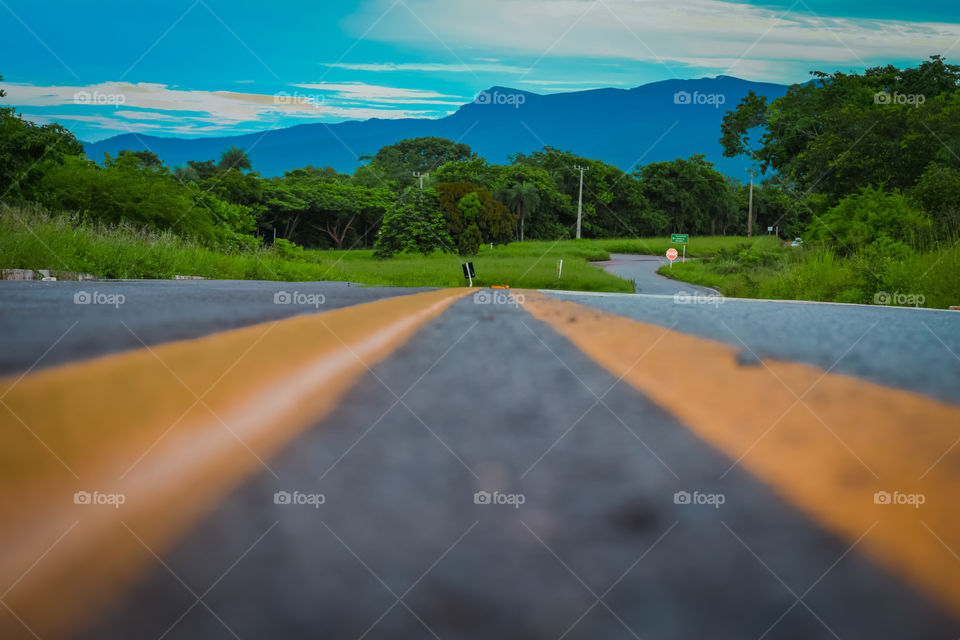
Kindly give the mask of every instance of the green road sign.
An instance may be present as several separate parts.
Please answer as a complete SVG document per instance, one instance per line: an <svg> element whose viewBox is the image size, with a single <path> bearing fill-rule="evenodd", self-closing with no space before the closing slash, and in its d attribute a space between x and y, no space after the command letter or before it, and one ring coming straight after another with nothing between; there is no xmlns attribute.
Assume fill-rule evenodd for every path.
<svg viewBox="0 0 960 640"><path fill-rule="evenodd" d="M688 243L689 234L671 234L671 243Z"/></svg>

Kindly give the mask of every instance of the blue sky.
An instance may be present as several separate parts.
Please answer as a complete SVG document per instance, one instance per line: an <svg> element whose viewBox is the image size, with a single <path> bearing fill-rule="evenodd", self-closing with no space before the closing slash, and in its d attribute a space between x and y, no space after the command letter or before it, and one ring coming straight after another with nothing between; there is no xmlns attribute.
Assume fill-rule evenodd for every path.
<svg viewBox="0 0 960 640"><path fill-rule="evenodd" d="M5 39L0 67L8 103L36 122L59 121L87 141L130 132L178 136L230 135L321 120L329 122L376 117L442 117L493 84L545 93L612 86L627 88L658 80L725 75L784 83L806 81L809 69L854 71L880 64L913 65L935 53L960 62L960 30L956 0L928 0L922 4L888 0L809 0L761 2L628 0L279 0L269 3L234 0L90 1L0 0L0 31Z"/></svg>

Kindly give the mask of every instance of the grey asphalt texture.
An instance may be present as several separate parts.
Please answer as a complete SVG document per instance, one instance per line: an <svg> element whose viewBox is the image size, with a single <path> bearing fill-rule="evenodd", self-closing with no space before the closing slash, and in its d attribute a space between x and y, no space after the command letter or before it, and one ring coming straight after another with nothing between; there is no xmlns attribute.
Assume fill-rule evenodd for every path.
<svg viewBox="0 0 960 640"><path fill-rule="evenodd" d="M0 281L0 332L3 347L0 351L0 375L12 374L77 360L169 341L194 338L211 333L307 313L315 313L398 295L430 290L405 288L367 287L340 282L319 282L299 283L252 281L143 281L74 282ZM324 295L323 304L317 307L303 297L294 298L293 293ZM277 304L274 297L279 293L289 293L291 304ZM86 293L90 303L75 304L75 295ZM107 297L123 295L122 304L115 304L122 299Z"/></svg>
<svg viewBox="0 0 960 640"><path fill-rule="evenodd" d="M819 304L733 299L710 296L695 297L651 296L627 294L587 294L544 292L549 295L681 332L727 343L739 350L742 364L758 363L758 358L810 363L824 369L923 394L956 404L960 403L960 312L953 311L858 305ZM681 362L677 366L696 366L696 362Z"/></svg>
<svg viewBox="0 0 960 640"><path fill-rule="evenodd" d="M848 544L832 536L740 468L718 481L730 463L643 395L616 380L545 325L512 305L476 304L469 297L459 301L366 375L332 414L315 425L269 463L279 480L265 469L245 481L154 566L96 626L77 635L84 640L163 638L168 640L362 638L692 639L957 638L960 625ZM274 504L276 491L324 495L323 505ZM523 505L474 503L477 490L523 495ZM674 503L677 491L724 495L720 506ZM754 314L754 323L765 326L770 318Z"/></svg>
<svg viewBox="0 0 960 640"><path fill-rule="evenodd" d="M716 292L711 289L671 279L656 273L659 268L671 262L663 256L622 254L610 254L610 260L591 263L617 276L634 282L636 293L666 295L673 295L680 292L706 294L712 294Z"/></svg>
<svg viewBox="0 0 960 640"><path fill-rule="evenodd" d="M76 640L148 638L191 640L305 638L642 638L689 639L960 638L960 624L899 579L786 503L761 482L738 467L720 480L731 463L644 395L614 378L541 322L513 305L477 304L469 297L459 301L361 379L333 413L315 425L228 495L90 628L77 631ZM341 283L198 282L0 283L0 367L9 373L206 333L420 290L351 287ZM664 295L592 295L555 292L549 295L735 345L749 367L755 355L800 361L958 403L960 387L960 313L905 309L710 299L676 301L673 288ZM276 292L324 293L323 306L274 304ZM121 306L73 304L79 291L126 295ZM475 504L477 491L522 495L523 504ZM277 491L325 496L321 505L274 503ZM677 491L722 496L723 505L674 503Z"/></svg>

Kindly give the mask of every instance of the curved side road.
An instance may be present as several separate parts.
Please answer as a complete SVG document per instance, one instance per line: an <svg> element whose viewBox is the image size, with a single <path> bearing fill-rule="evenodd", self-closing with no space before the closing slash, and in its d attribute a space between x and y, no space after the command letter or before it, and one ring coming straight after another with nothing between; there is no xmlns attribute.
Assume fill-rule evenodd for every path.
<svg viewBox="0 0 960 640"><path fill-rule="evenodd" d="M591 263L621 278L634 281L635 287L635 293L665 295L673 295L679 293L706 295L718 295L716 291L712 289L664 277L656 272L662 266L670 263L664 256L624 254L610 254L610 260Z"/></svg>
<svg viewBox="0 0 960 640"><path fill-rule="evenodd" d="M368 368L399 347L425 323L471 290L460 288L403 296L315 315L296 317L44 370L24 377L0 379L0 463L5 480L0 489L0 548L0 578L6 590L0 617L0 638L19 637L26 627L41 638L58 637L91 617L149 560L249 473L260 468L275 476L267 461L298 432L334 408L340 398Z"/></svg>

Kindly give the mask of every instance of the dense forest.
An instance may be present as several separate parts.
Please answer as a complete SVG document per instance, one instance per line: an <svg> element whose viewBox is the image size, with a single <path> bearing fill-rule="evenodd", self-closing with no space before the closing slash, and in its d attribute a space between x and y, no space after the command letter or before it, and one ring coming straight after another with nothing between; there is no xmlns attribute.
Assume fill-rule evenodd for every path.
<svg viewBox="0 0 960 640"><path fill-rule="evenodd" d="M746 235L751 186L720 174L702 155L639 166L627 173L603 161L548 147L529 154L516 153L504 164L493 164L477 156L467 145L440 138L406 139L360 158L364 163L351 175L309 165L270 179L259 176L244 149L226 148L218 158L198 159L179 167L167 167L152 151L122 151L115 157L87 158L82 144L60 124L36 125L21 118L11 107L0 107L0 191L3 203L36 206L73 215L79 223L131 224L171 233L223 251L240 251L272 243L281 248L375 248L378 256L441 250L473 255L481 244L574 236L581 176L584 238L641 237L677 232L699 235ZM785 96L772 102L752 93L725 116L720 137L726 156L745 154L755 162L757 179L752 192L754 235L774 226L781 237L835 245L841 250L896 253L960 233L960 68L936 56L912 69L878 67L859 74L816 74L811 82L792 86Z"/></svg>

